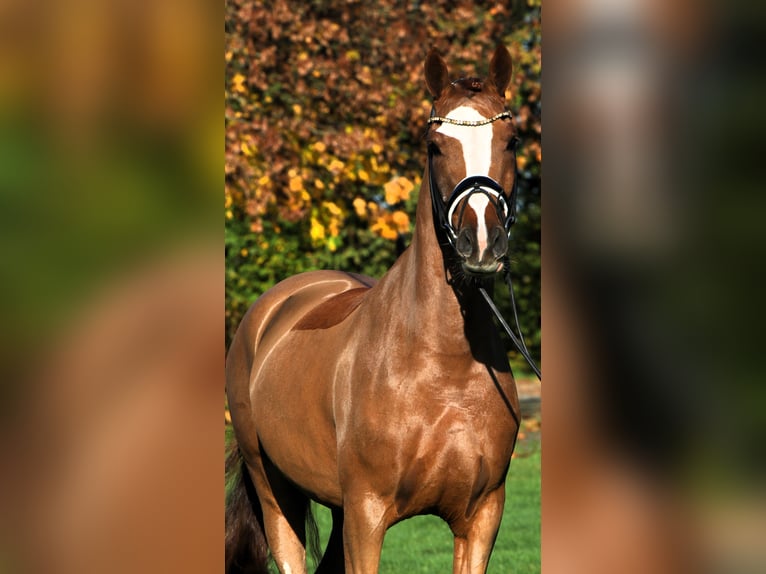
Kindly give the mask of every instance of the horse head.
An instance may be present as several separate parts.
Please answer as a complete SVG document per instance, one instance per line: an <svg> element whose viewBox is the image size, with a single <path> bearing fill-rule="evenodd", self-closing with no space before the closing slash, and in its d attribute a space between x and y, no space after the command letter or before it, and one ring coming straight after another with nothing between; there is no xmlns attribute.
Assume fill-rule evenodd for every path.
<svg viewBox="0 0 766 574"><path fill-rule="evenodd" d="M488 79L466 78L450 81L447 65L436 50L430 50L425 63L426 84L434 99L427 135L430 186L436 226L442 228L465 273L474 276L484 276L500 271L508 246L508 236L514 216L516 173L515 145L518 140L510 112L505 108L505 92L511 79L512 65L510 54L504 46L498 46L490 60Z"/></svg>

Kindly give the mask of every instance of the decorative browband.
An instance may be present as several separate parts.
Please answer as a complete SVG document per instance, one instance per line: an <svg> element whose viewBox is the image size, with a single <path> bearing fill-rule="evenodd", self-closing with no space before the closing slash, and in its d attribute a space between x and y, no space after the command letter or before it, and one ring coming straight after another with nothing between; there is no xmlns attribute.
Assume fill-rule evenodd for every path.
<svg viewBox="0 0 766 574"><path fill-rule="evenodd" d="M428 124L437 123L446 123L461 126L465 126L474 127L486 125L503 118L511 118L513 117L510 111L504 111L488 119L475 121L462 120L458 120L446 117L432 116L428 119Z"/></svg>

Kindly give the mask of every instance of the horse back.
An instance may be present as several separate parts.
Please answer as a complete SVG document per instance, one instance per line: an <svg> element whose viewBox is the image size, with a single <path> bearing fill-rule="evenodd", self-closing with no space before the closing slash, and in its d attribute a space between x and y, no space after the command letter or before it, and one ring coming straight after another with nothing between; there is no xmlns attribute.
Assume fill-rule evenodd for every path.
<svg viewBox="0 0 766 574"><path fill-rule="evenodd" d="M243 318L231 344L226 363L226 389L232 417L240 425L248 425L251 411L249 387L254 366L260 364L276 343L292 330L302 330L328 327L342 320L358 306L367 290L375 284L376 280L359 274L337 271L312 271L289 277L268 290L255 301Z"/></svg>

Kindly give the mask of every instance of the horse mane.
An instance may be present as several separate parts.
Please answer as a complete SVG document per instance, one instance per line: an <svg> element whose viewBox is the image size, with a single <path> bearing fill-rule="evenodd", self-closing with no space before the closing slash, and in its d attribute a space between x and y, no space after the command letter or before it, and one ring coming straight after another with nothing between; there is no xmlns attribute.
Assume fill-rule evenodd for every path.
<svg viewBox="0 0 766 574"><path fill-rule="evenodd" d="M484 82L482 79L475 77L462 77L452 82L452 85L460 88L469 93L475 92L479 92L483 91L484 86Z"/></svg>

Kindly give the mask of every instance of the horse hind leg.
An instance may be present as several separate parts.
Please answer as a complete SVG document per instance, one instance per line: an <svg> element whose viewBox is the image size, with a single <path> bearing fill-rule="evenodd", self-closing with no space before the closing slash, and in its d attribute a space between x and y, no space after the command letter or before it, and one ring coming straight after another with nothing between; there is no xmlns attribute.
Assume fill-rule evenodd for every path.
<svg viewBox="0 0 766 574"><path fill-rule="evenodd" d="M344 574L345 570L345 562L343 544L343 509L336 508L332 510L332 528L329 540L324 553L315 573L316 574Z"/></svg>
<svg viewBox="0 0 766 574"><path fill-rule="evenodd" d="M265 534L271 554L281 574L307 574L306 559L306 546L307 534L306 521L310 514L309 499L285 478L271 462L262 458L260 464L248 465L261 504Z"/></svg>

